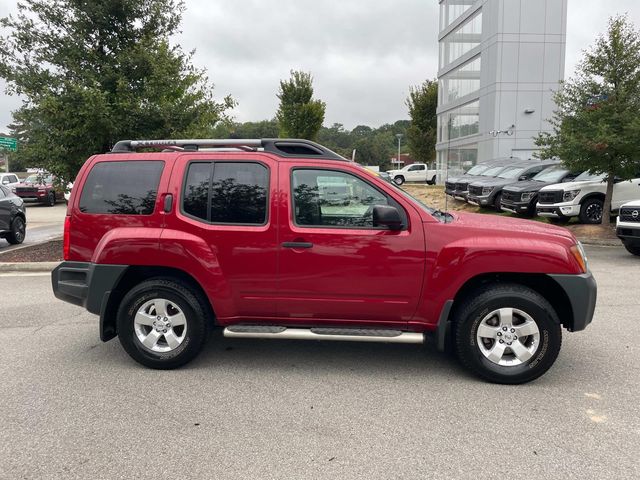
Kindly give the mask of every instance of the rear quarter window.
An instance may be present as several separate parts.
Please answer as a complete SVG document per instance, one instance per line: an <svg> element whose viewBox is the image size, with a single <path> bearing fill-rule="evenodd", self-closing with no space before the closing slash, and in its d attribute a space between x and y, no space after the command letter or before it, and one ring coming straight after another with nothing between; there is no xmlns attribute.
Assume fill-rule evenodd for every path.
<svg viewBox="0 0 640 480"><path fill-rule="evenodd" d="M80 212L91 214L151 215L154 211L159 183L164 165L164 161L119 161L115 162L100 162L95 164L88 175L83 187L79 205Z"/></svg>

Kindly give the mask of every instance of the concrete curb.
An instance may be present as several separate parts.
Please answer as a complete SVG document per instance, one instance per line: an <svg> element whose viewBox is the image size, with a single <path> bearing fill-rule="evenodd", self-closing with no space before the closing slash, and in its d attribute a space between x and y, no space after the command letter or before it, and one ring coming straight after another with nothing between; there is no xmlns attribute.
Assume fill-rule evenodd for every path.
<svg viewBox="0 0 640 480"><path fill-rule="evenodd" d="M35 273L49 273L61 263L59 262L0 262L0 273L24 272Z"/></svg>

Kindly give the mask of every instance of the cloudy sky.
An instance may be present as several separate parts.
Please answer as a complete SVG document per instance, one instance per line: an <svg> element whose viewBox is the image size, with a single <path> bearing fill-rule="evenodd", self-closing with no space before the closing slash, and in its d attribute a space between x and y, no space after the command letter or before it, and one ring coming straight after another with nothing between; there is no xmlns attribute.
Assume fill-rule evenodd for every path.
<svg viewBox="0 0 640 480"><path fill-rule="evenodd" d="M316 96L327 103L325 124L342 123L349 129L359 124L376 126L408 117L404 103L409 87L437 75L438 0L185 0L187 9L183 18L182 33L176 40L187 50L196 49L195 63L206 68L220 98L230 93L239 104L232 113L237 121L259 120L273 117L277 106L276 94L279 80L288 77L290 69L310 71L313 75ZM592 43L595 35L605 30L610 14L627 12L640 28L640 2L636 0L569 0L566 74L571 75L582 50ZM18 98L8 96L2 91L0 95L0 132L11 121L11 112L21 103ZM0 0L0 17L16 11L16 0Z"/></svg>

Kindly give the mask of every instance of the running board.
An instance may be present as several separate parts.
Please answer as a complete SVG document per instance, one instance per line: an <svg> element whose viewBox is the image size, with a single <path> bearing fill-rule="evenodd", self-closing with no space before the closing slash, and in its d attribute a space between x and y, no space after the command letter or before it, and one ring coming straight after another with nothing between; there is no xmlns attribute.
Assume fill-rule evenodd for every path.
<svg viewBox="0 0 640 480"><path fill-rule="evenodd" d="M406 332L398 330L376 329L334 328L319 327L315 328L292 328L277 326L236 325L225 328L223 332L225 337L236 338L288 339L293 340L316 340L339 341L380 342L391 343L420 344L424 343L424 334L414 332Z"/></svg>

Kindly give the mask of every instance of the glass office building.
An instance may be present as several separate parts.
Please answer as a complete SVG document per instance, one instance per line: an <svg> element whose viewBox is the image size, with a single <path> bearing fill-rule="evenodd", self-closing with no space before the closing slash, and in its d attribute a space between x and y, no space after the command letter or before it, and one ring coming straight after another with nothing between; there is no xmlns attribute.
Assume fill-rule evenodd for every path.
<svg viewBox="0 0 640 480"><path fill-rule="evenodd" d="M557 89L564 76L567 0L440 0L438 131L437 156L438 168L443 174L458 174L477 163L500 157L530 158L535 150L534 138L541 132L550 130L548 122L554 108L552 92Z"/></svg>

